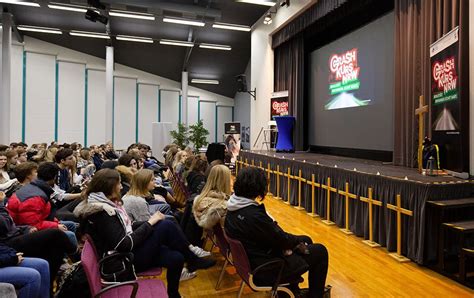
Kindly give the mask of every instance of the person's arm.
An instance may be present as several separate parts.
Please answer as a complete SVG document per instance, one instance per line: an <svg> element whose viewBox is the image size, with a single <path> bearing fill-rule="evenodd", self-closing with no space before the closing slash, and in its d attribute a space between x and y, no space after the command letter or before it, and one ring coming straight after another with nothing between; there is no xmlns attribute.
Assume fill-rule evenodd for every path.
<svg viewBox="0 0 474 298"><path fill-rule="evenodd" d="M129 217L133 219L133 221L146 221L150 219L151 215L148 208L148 205L144 199L137 197L133 196L129 196L123 200L124 204L123 206L129 216Z"/></svg>
<svg viewBox="0 0 474 298"><path fill-rule="evenodd" d="M5 267L14 266L18 265L19 260L19 256L18 256L16 251L12 248L3 244L0 244L0 267Z"/></svg>

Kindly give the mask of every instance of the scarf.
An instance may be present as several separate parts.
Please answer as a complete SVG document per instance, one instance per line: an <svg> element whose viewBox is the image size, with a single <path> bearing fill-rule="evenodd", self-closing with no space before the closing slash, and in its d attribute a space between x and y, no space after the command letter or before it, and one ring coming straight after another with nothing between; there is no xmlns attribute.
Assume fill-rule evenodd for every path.
<svg viewBox="0 0 474 298"><path fill-rule="evenodd" d="M133 232L132 228L131 221L123 207L116 204L110 200L105 196L103 192L98 192L96 193L90 193L88 197L88 204L95 204L102 205L104 210L110 215L114 215L117 214L120 221L125 230L127 235Z"/></svg>

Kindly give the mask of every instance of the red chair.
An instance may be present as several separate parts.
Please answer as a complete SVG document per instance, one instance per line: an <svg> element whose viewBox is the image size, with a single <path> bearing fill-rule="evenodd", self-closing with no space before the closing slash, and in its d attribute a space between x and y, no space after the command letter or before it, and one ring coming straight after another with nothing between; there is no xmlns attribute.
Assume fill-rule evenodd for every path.
<svg viewBox="0 0 474 298"><path fill-rule="evenodd" d="M91 242L87 239L84 244L83 250L81 255L81 259L84 270L87 277L90 290L92 297L116 298L127 297L149 298L156 297L168 297L166 288L161 280L157 279L143 279L115 284L104 288L102 286L99 268L99 261L98 256Z"/></svg>
<svg viewBox="0 0 474 298"><path fill-rule="evenodd" d="M234 266L237 272L242 279L242 282L238 293L238 297L241 297L245 284L246 284L254 291L259 291L266 292L271 291L271 297L276 297L278 291L285 292L291 298L295 297L291 290L285 287L290 284L279 284L284 267L284 260L281 259L268 262L252 270L251 269L248 257L244 248L241 242L235 239L230 238L224 231L224 236L228 242ZM254 282L254 276L261 270L268 266L280 268L273 286L257 286Z"/></svg>
<svg viewBox="0 0 474 298"><path fill-rule="evenodd" d="M226 239L224 233L224 232L220 224L216 224L210 232L209 230L209 234L212 234L213 238L213 243L219 248L220 252L224 257L225 261L222 267L215 289L219 290L220 286L225 270L225 269L229 263L232 264L231 255L229 244Z"/></svg>

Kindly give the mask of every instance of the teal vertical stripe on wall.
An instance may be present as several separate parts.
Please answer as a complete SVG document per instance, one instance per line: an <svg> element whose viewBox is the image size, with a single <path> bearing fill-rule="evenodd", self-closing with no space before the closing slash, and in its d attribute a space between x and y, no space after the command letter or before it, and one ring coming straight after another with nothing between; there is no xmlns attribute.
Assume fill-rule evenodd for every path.
<svg viewBox="0 0 474 298"><path fill-rule="evenodd" d="M25 142L25 136L26 118L26 62L27 56L26 58L26 53L23 49L23 73L22 92L22 142Z"/></svg>
<svg viewBox="0 0 474 298"><path fill-rule="evenodd" d="M139 124L139 85L137 81L136 86L136 131L135 142L138 143Z"/></svg>
<svg viewBox="0 0 474 298"><path fill-rule="evenodd" d="M178 124L182 123L181 122L181 107L182 97L183 96L179 95L179 101L178 103L179 111Z"/></svg>
<svg viewBox="0 0 474 298"><path fill-rule="evenodd" d="M58 93L59 85L58 87L59 79L59 65L57 61L56 60L55 71L55 125L54 132L55 138L54 136L56 143L58 140L58 101L59 101L58 97Z"/></svg>
<svg viewBox="0 0 474 298"><path fill-rule="evenodd" d="M234 108L232 105L232 122L234 122Z"/></svg>
<svg viewBox="0 0 474 298"><path fill-rule="evenodd" d="M87 147L88 145L87 139L88 139L87 133L88 129L88 71L86 67L85 69L85 100L84 119L84 147Z"/></svg>
<svg viewBox="0 0 474 298"><path fill-rule="evenodd" d="M161 91L159 88L158 93L158 122L161 122Z"/></svg>
<svg viewBox="0 0 474 298"><path fill-rule="evenodd" d="M218 142L218 107L216 103L215 110L215 142Z"/></svg>
<svg viewBox="0 0 474 298"><path fill-rule="evenodd" d="M113 77L113 93L112 112L112 143L114 146L114 128L115 110L115 77Z"/></svg>

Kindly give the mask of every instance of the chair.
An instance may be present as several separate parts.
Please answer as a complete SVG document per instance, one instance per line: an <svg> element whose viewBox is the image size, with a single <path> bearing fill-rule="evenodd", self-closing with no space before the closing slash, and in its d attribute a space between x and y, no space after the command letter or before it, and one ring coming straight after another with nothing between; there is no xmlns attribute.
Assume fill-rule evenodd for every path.
<svg viewBox="0 0 474 298"><path fill-rule="evenodd" d="M99 259L94 247L88 238L84 244L84 245L81 257L82 264L87 278L92 298L93 297L115 298L122 297L133 297L145 298L152 297L168 297L166 289L162 281L155 279L143 279L119 283L102 288L99 266Z"/></svg>
<svg viewBox="0 0 474 298"><path fill-rule="evenodd" d="M278 291L285 292L291 298L295 297L291 290L285 287L290 284L280 284L280 280L284 267L284 260L281 259L268 262L252 270L251 269L248 257L244 248L241 242L235 239L230 238L224 231L223 234L229 244L230 251L232 256L233 264L237 272L242 279L242 282L238 294L238 298L242 297L241 296L246 283L253 291L259 291L266 292L271 291L271 297L276 297ZM273 286L256 286L253 280L256 273L268 266L281 266Z"/></svg>
<svg viewBox="0 0 474 298"><path fill-rule="evenodd" d="M219 290L220 286L225 270L225 269L229 263L232 264L231 255L229 244L226 239L224 233L224 232L220 224L218 223L213 227L212 231L209 232L213 234L215 240L213 241L215 244L219 249L220 253L224 256L225 260L225 261L220 272L219 278L216 285L215 290Z"/></svg>

